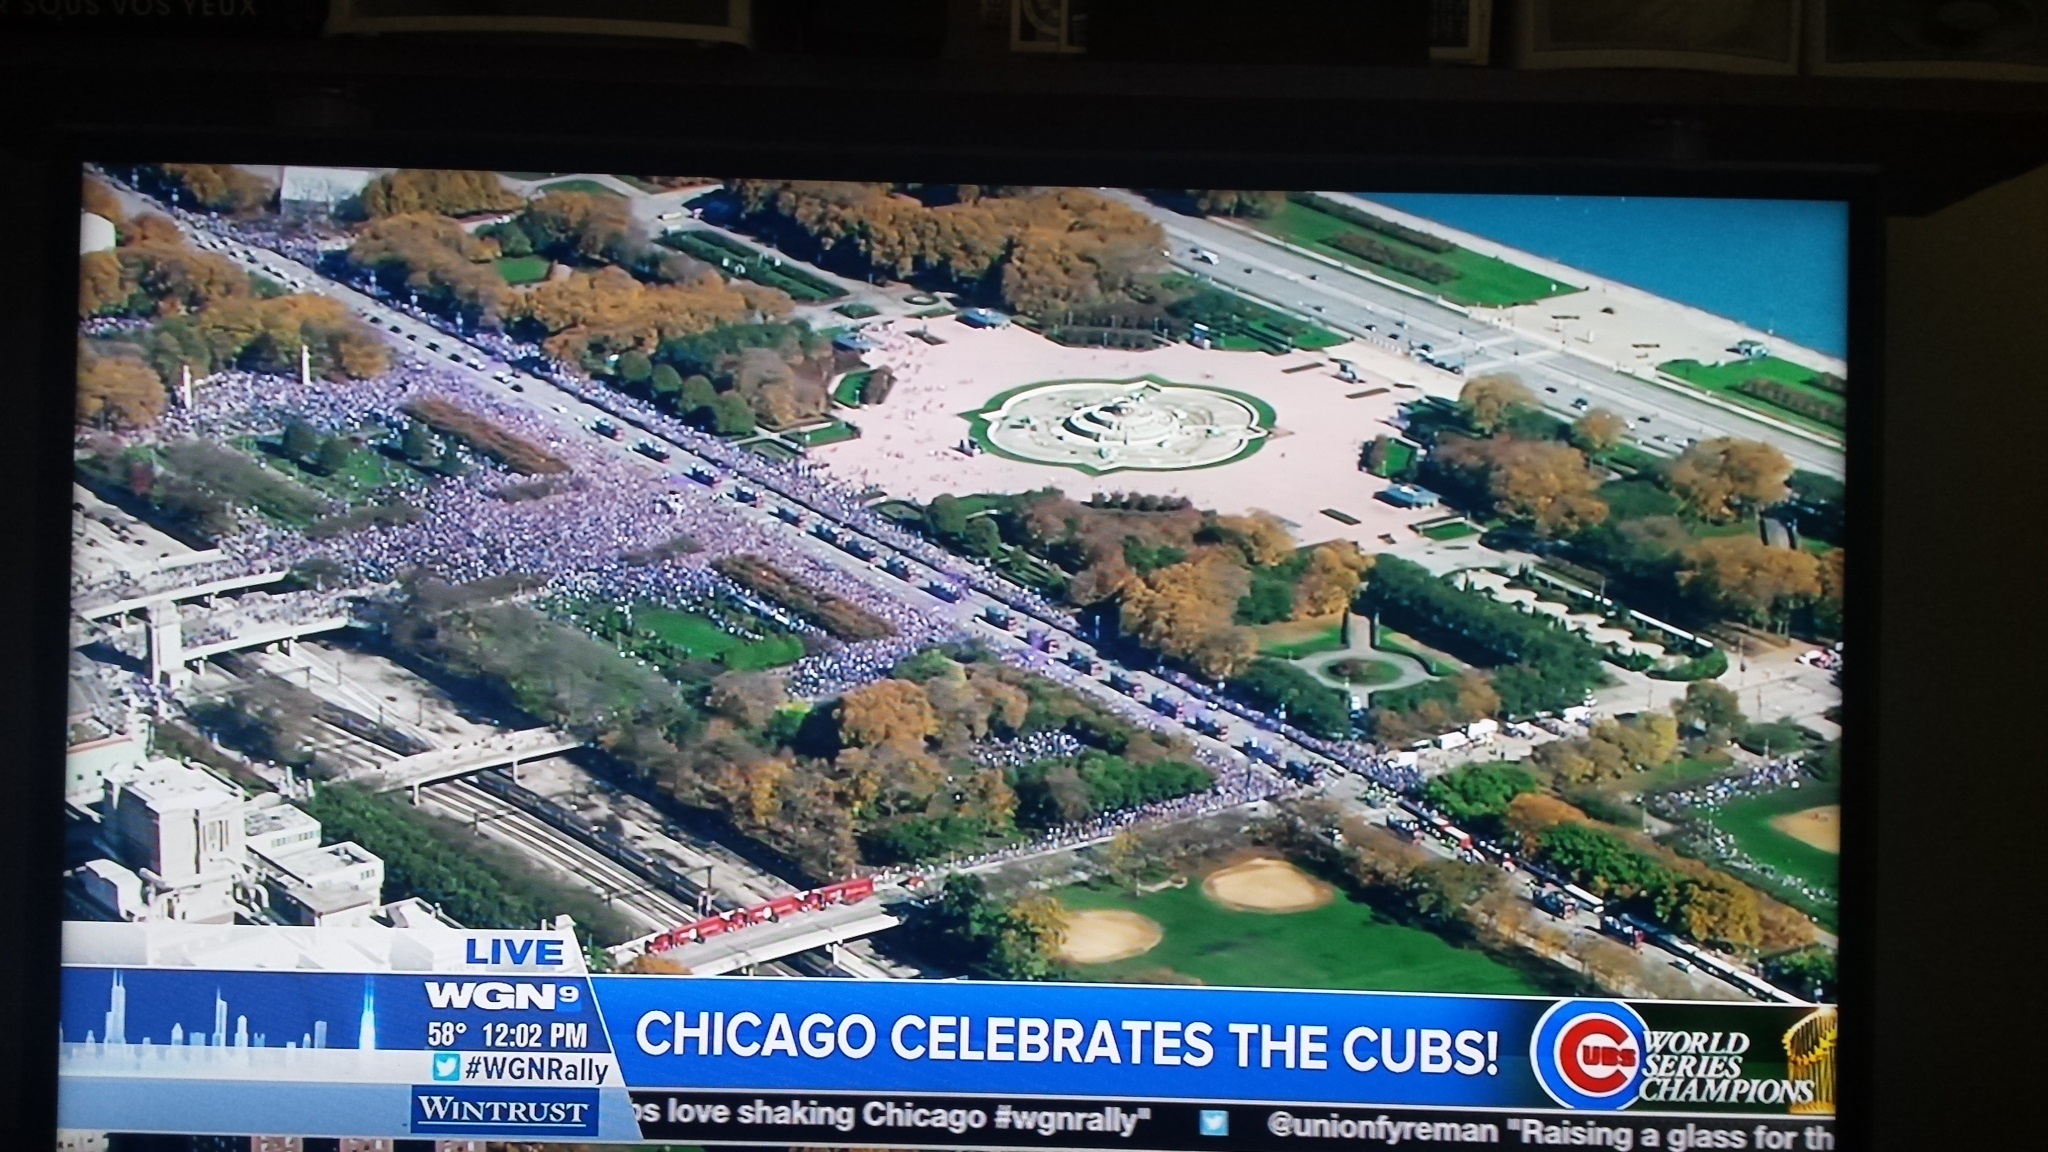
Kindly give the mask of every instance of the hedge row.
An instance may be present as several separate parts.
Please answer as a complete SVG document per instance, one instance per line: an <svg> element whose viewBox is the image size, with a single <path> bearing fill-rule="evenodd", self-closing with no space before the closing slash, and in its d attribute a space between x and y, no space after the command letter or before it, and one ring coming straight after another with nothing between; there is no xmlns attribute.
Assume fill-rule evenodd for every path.
<svg viewBox="0 0 2048 1152"><path fill-rule="evenodd" d="M1346 222L1431 252L1446 253L1456 250L1456 244L1443 238L1402 225L1347 204L1304 192L1289 193L1289 199L1297 204L1337 218Z"/></svg>
<svg viewBox="0 0 2048 1152"><path fill-rule="evenodd" d="M1526 715L1580 704L1588 691L1606 681L1603 649L1545 616L1528 613L1479 593L1465 591L1409 561L1385 554L1379 556L1367 586L1365 608L1381 612L1387 623L1428 643L1473 658L1473 662L1494 667L1493 684L1508 715ZM1386 703L1390 692L1376 693L1375 705Z"/></svg>
<svg viewBox="0 0 2048 1152"><path fill-rule="evenodd" d="M718 559L713 566L718 572L741 586L778 604L841 640L852 642L883 639L896 634L892 625L855 604L831 593L816 590L758 556L749 553Z"/></svg>
<svg viewBox="0 0 2048 1152"><path fill-rule="evenodd" d="M1846 404L1799 390L1772 380L1757 378L1743 381L1733 386L1735 392L1768 402L1773 405L1837 428L1846 428Z"/></svg>
<svg viewBox="0 0 2048 1152"><path fill-rule="evenodd" d="M514 472L529 475L548 475L569 472L570 464L529 441L505 431L481 416L446 400L429 397L414 401L406 406L406 413L440 433L454 438L471 449L496 461Z"/></svg>
<svg viewBox="0 0 2048 1152"><path fill-rule="evenodd" d="M813 303L842 298L847 294L835 285L807 273L785 262L775 263L766 255L716 233L693 231L668 233L659 240L664 245L713 264L728 260L736 261L744 270L743 277L756 283L780 289L799 302Z"/></svg>
<svg viewBox="0 0 2048 1152"><path fill-rule="evenodd" d="M1450 265L1397 250L1378 240L1356 233L1342 233L1325 241L1331 246L1359 257L1370 262L1433 284L1447 283L1458 278L1459 272Z"/></svg>

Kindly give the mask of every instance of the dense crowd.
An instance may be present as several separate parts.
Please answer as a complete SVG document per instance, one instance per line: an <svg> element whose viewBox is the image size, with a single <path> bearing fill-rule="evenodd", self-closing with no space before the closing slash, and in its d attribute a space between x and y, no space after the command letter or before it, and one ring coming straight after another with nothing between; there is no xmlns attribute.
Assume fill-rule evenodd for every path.
<svg viewBox="0 0 2048 1152"><path fill-rule="evenodd" d="M839 595L895 626L894 638L857 644L822 643L789 671L788 689L800 698L823 699L888 674L901 659L936 642L962 638L955 615L921 610L842 567L818 559L790 534L673 473L652 475L644 464L484 385L479 377L415 357L376 379L342 384L225 372L206 381L192 405L167 412L156 436L224 441L274 434L289 419L357 440L365 450L391 452L403 434L409 400L441 396L569 463L569 475L531 498L507 498L507 489L525 482L465 452L465 466L408 482L403 498L415 511L407 522L371 526L323 539L250 516L223 546L226 570L275 570L322 558L362 581L382 583L422 569L455 584L515 574L538 582L542 595L687 607L715 599L737 600L789 630L817 636L816 629L731 583L708 566L717 554L755 553L818 591ZM949 552L873 512L864 493L851 492L802 460L775 461L693 428L665 411L553 361L540 348L499 331L461 331L461 338L610 414L802 509L821 514L1029 617L1073 632L1079 625L1070 612L978 563ZM1073 845L1156 820L1176 820L1283 795L1304 785L1243 756L1204 745L1194 753L1214 778L1205 792L1102 815L998 855L1019 855ZM1392 787L1418 785L1358 746L1319 741L1187 680L1187 691ZM190 223L313 266L321 257L319 236L276 221L225 221L179 213ZM1029 650L1004 657L1042 675L1096 695L1084 674ZM1107 705L1141 728L1175 728L1139 702L1119 697ZM450 323L405 301L386 299L385 304L445 330ZM716 543L716 552L661 548L679 539Z"/></svg>
<svg viewBox="0 0 2048 1152"><path fill-rule="evenodd" d="M1660 793L1645 803L1651 814L1683 824L1689 836L1697 840L1707 856L1732 871L1760 878L1776 888L1794 890L1816 903L1833 904L1840 898L1832 885L1819 885L1750 856L1733 837L1706 817L1730 802L1805 786L1810 780L1802 757L1779 757L1764 762L1739 775L1720 779L1693 788Z"/></svg>

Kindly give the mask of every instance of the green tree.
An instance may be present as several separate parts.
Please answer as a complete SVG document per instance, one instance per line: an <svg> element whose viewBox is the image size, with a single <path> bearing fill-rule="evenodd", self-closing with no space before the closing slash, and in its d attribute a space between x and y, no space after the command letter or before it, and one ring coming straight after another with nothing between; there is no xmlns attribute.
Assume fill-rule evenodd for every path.
<svg viewBox="0 0 2048 1152"><path fill-rule="evenodd" d="M629 385L640 385L648 383L652 378L653 365L646 353L636 350L630 350L620 355L614 367L617 376Z"/></svg>
<svg viewBox="0 0 2048 1152"><path fill-rule="evenodd" d="M353 456L353 447L344 436L330 436L321 441L315 455L314 465L317 470L328 475L337 475L347 468Z"/></svg>
<svg viewBox="0 0 2048 1152"><path fill-rule="evenodd" d="M515 222L508 221L489 230L491 235L498 241L501 254L506 257L518 258L533 255L534 247L530 236Z"/></svg>
<svg viewBox="0 0 2048 1152"><path fill-rule="evenodd" d="M665 363L653 365L650 378L650 391L658 403L671 403L679 397L683 383L681 376L673 366Z"/></svg>
<svg viewBox="0 0 2048 1152"><path fill-rule="evenodd" d="M707 413L717 401L719 394L712 382L704 375L691 375L682 381L676 403L677 411L686 418L701 420L708 419Z"/></svg>
<svg viewBox="0 0 2048 1152"><path fill-rule="evenodd" d="M971 977L1019 980L1044 979L1054 974L1052 951L1059 944L1057 906L1007 906L989 894L980 876L957 873L948 877L938 896L926 907L918 928L938 947L933 950L954 960Z"/></svg>
<svg viewBox="0 0 2048 1152"><path fill-rule="evenodd" d="M432 463L439 454L438 447L432 434L425 424L416 420L407 422L401 434L400 452L407 461L417 466L426 466Z"/></svg>
<svg viewBox="0 0 2048 1152"><path fill-rule="evenodd" d="M1672 712L1680 722L1701 729L1713 742L1722 743L1747 726L1747 720L1741 709L1737 693L1716 681L1702 680L1689 683L1683 699L1674 703Z"/></svg>
<svg viewBox="0 0 2048 1152"><path fill-rule="evenodd" d="M296 463L308 462L318 450L322 439L318 431L302 420L290 419L284 425L281 444L282 455Z"/></svg>
<svg viewBox="0 0 2048 1152"><path fill-rule="evenodd" d="M1003 547L1001 533L992 516L983 515L968 520L962 540L966 548L973 554L984 557L993 557L998 555Z"/></svg>
<svg viewBox="0 0 2048 1152"><path fill-rule="evenodd" d="M1542 784L1534 775L1516 764L1473 764L1456 769L1432 779L1424 791L1430 804L1455 821L1472 824L1484 831L1497 830L1516 796L1542 791Z"/></svg>
<svg viewBox="0 0 2048 1152"><path fill-rule="evenodd" d="M927 526L934 535L943 541L954 541L963 538L967 529L967 519L966 512L959 498L947 493L934 496L925 509L925 518Z"/></svg>
<svg viewBox="0 0 2048 1152"><path fill-rule="evenodd" d="M743 398L734 393L724 393L717 396L710 408L713 431L720 436L740 436L752 434L756 427L754 413Z"/></svg>

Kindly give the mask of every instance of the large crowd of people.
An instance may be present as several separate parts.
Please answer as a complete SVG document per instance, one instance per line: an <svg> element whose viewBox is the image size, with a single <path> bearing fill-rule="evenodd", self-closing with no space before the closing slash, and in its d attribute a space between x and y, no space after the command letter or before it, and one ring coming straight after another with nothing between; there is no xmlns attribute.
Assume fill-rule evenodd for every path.
<svg viewBox="0 0 2048 1152"><path fill-rule="evenodd" d="M851 645L824 641L788 671L787 687L797 698L824 699L887 675L903 658L937 642L964 638L960 614L930 611L811 552L808 543L750 510L713 498L710 488L622 454L615 444L549 419L539 406L502 395L474 374L403 352L401 362L376 379L336 384L226 371L203 382L190 405L175 404L151 436L165 441L193 437L222 442L273 435L291 419L394 457L405 430L408 402L440 396L566 462L570 471L540 489L444 439L436 451L462 455L465 467L401 471L400 489L372 496L406 502L409 515L338 534L314 534L249 515L221 548L228 558L212 571L284 570L317 558L371 585L423 570L454 584L514 575L533 580L544 596L688 607L716 598L743 603L780 627L817 636L816 628L728 581L710 566L719 555L756 554L816 590L842 597L894 626L896 636ZM658 437L786 504L823 516L1041 623L1072 631L1079 627L1069 610L876 514L866 493L851 492L802 460L777 461L701 431L660 408L550 359L541 348L499 331L462 331L457 336L502 362L535 374L641 433ZM1155 820L1178 820L1285 794L1305 784L1241 754L1202 745L1194 753L1214 778L1208 791L1098 816L1004 853L1015 855L1070 846ZM187 222L316 267L323 253L319 236L274 220L226 221L179 213ZM1177 730L1173 723L1126 697L1107 698L1081 673L1032 650L1003 657L1096 697L1141 728ZM1356 771L1382 772L1377 760L1355 748L1323 742L1315 750ZM1271 719L1188 681L1188 691L1273 730ZM445 330L456 326L406 300L385 298L385 305ZM1308 735L1280 725L1279 734L1308 747Z"/></svg>

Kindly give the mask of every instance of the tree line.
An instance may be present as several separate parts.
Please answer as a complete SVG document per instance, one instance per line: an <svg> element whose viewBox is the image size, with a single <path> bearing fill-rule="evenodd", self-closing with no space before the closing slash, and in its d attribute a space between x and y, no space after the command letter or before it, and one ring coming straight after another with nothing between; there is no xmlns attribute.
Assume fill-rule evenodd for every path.
<svg viewBox="0 0 2048 1152"><path fill-rule="evenodd" d="M1158 227L1143 214L1089 190L1073 188L986 189L973 186L741 180L728 185L748 227L776 239L785 251L856 276L880 275L958 292L1029 315L1046 316L1128 297L1142 272L1157 266L1164 239Z"/></svg>

